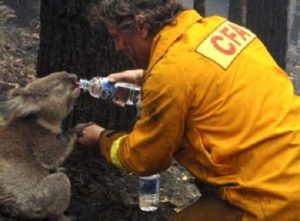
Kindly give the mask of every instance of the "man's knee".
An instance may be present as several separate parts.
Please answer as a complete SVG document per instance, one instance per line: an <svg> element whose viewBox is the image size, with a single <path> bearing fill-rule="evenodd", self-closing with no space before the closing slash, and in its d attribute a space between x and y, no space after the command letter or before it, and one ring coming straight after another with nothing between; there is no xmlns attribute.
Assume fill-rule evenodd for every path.
<svg viewBox="0 0 300 221"><path fill-rule="evenodd" d="M171 221L241 221L243 211L221 199L216 196L202 196L197 202L186 208L181 211L172 218Z"/></svg>

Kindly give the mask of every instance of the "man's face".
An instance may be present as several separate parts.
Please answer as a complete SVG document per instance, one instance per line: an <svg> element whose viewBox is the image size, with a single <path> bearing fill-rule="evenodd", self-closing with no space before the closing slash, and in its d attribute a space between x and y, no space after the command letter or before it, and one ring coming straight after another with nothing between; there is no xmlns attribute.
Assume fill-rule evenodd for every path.
<svg viewBox="0 0 300 221"><path fill-rule="evenodd" d="M134 64L136 68L141 68L146 69L148 65L149 61L149 56L151 48L152 38L148 36L148 29L146 30L142 30L132 33L119 30L117 27L111 25L107 25L107 28L109 33L112 37L114 40L115 46L115 50L123 52Z"/></svg>

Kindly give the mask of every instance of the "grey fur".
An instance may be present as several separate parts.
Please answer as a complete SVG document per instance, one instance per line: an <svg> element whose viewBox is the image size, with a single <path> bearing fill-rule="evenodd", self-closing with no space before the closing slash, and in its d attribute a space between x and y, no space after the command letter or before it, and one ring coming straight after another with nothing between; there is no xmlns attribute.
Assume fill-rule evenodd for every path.
<svg viewBox="0 0 300 221"><path fill-rule="evenodd" d="M71 193L70 189L71 185L68 176L56 169L60 166L73 150L73 146L77 138L77 133L80 129L72 129L72 133L63 134L61 128L61 124L63 120L71 111L80 92L75 86L77 79L76 75L65 72L57 72L43 78L37 78L23 88L13 89L9 94L8 104L11 109L11 116L6 125L0 129L0 212L15 217L34 219L39 218L49 218L52 220L71 220L63 214L69 205Z"/></svg>

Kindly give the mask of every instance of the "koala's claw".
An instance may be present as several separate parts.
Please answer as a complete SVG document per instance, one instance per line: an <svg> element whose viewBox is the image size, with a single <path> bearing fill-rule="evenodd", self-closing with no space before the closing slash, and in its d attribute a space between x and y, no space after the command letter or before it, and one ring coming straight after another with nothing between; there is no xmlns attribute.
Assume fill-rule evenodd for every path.
<svg viewBox="0 0 300 221"><path fill-rule="evenodd" d="M56 170L56 172L66 173L67 171L68 170L64 167L58 167Z"/></svg>
<svg viewBox="0 0 300 221"><path fill-rule="evenodd" d="M93 122L90 122L86 123L80 123L78 124L70 130L71 134L74 134L79 135L79 134L84 128L89 126L93 124Z"/></svg>

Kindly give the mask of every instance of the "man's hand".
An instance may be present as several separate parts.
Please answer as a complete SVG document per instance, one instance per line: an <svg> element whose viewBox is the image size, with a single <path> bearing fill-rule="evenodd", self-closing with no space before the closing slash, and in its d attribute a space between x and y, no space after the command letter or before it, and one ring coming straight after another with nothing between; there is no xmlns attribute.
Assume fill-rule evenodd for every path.
<svg viewBox="0 0 300 221"><path fill-rule="evenodd" d="M124 82L134 84L140 86L142 83L144 75L144 70L142 69L137 69L135 70L129 70L121 72L109 74L108 77L107 77L110 82L115 83L120 82ZM129 95L129 90L120 88L118 88L115 93L112 102L113 100L113 103L121 107L124 107Z"/></svg>
<svg viewBox="0 0 300 221"><path fill-rule="evenodd" d="M84 128L83 129L79 134L78 137L78 142L81 144L90 146L99 144L99 140L100 134L106 129L96 124L92 124Z"/></svg>
<svg viewBox="0 0 300 221"><path fill-rule="evenodd" d="M143 80L144 70L142 69L137 69L135 70L129 70L121 72L115 73L113 73L108 76L107 77L109 81L113 83L120 82L125 82L135 84L139 86L140 86Z"/></svg>

